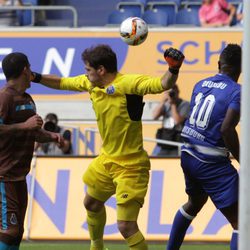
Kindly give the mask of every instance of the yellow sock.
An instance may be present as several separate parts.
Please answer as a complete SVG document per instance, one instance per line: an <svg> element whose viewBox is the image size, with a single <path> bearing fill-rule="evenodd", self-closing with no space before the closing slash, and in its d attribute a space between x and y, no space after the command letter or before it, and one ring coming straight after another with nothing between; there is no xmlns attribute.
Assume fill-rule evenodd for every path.
<svg viewBox="0 0 250 250"><path fill-rule="evenodd" d="M100 240L91 240L91 243L90 250L103 250L104 248L103 244L103 240L102 239Z"/></svg>
<svg viewBox="0 0 250 250"><path fill-rule="evenodd" d="M130 250L148 250L148 248L144 238L141 232L139 230L138 232L134 234L128 238L126 240Z"/></svg>
<svg viewBox="0 0 250 250"><path fill-rule="evenodd" d="M91 244L90 250L103 250L103 239L104 227L106 223L106 212L105 207L98 213L90 211L87 210L87 219L89 234L90 234Z"/></svg>

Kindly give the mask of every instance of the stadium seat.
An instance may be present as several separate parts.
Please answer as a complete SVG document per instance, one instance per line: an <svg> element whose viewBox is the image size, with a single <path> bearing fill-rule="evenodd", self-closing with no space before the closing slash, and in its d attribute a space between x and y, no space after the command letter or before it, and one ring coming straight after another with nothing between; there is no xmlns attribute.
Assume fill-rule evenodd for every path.
<svg viewBox="0 0 250 250"><path fill-rule="evenodd" d="M157 3L161 3L166 4L164 3L169 4L173 4L177 6L178 7L180 7L182 0L147 0L147 3L152 3L150 2L154 3L153 2Z"/></svg>
<svg viewBox="0 0 250 250"><path fill-rule="evenodd" d="M149 1L147 4L148 9L151 10L156 9L160 11L162 11L166 13L168 17L168 24L174 24L175 22L176 14L178 11L178 6L177 4L173 2L161 1Z"/></svg>
<svg viewBox="0 0 250 250"><path fill-rule="evenodd" d="M190 26L200 26L199 18L198 13L198 11L196 10L185 8L179 11L176 16L176 20L175 24L179 25Z"/></svg>
<svg viewBox="0 0 250 250"><path fill-rule="evenodd" d="M125 4L125 5L122 4L118 6L117 5L117 9L120 11L130 11L132 12L132 16L139 17L141 17L144 12L144 8L142 11L142 8L140 6L136 5L129 5Z"/></svg>
<svg viewBox="0 0 250 250"><path fill-rule="evenodd" d="M136 3L140 3L144 5L146 2L146 0L122 0L119 2L123 2Z"/></svg>
<svg viewBox="0 0 250 250"><path fill-rule="evenodd" d="M32 10L24 10L22 11L18 10L16 11L17 15L18 22L20 26L25 26L34 25L35 12ZM22 0L23 4L28 6L32 5L36 6L38 3L38 1L36 0Z"/></svg>
<svg viewBox="0 0 250 250"><path fill-rule="evenodd" d="M141 17L144 12L144 8L145 0L123 0L117 4L117 9L120 10L122 9L126 11L129 10L133 12L134 14L133 16Z"/></svg>
<svg viewBox="0 0 250 250"><path fill-rule="evenodd" d="M127 18L133 16L133 12L132 12L129 10L125 10L121 9L123 10L116 10L112 12L111 13L108 17L108 21L106 25L120 25L122 21L123 21Z"/></svg>
<svg viewBox="0 0 250 250"><path fill-rule="evenodd" d="M185 8L189 8L193 10L199 10L202 4L202 0L186 0L182 2L182 4L184 7Z"/></svg>
<svg viewBox="0 0 250 250"><path fill-rule="evenodd" d="M227 0L227 2L234 4L235 3L236 4L243 3L243 0Z"/></svg>
<svg viewBox="0 0 250 250"><path fill-rule="evenodd" d="M168 18L167 13L164 12L160 10L154 9L152 10L148 10L144 13L142 17L145 22L150 26L167 26L168 24Z"/></svg>

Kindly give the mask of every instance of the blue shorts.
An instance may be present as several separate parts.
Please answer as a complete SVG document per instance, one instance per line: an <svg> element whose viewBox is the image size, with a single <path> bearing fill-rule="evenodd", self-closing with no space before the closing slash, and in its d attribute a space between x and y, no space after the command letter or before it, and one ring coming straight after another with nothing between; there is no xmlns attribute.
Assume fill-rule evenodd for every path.
<svg viewBox="0 0 250 250"><path fill-rule="evenodd" d="M207 194L211 199L217 208L220 209L227 207L238 201L239 181L239 176L237 171L232 165L230 161L226 162L214 163L206 163L202 162L186 152L182 152L181 157L181 164L185 177L186 189L186 193L191 196L194 196L203 194Z"/></svg>

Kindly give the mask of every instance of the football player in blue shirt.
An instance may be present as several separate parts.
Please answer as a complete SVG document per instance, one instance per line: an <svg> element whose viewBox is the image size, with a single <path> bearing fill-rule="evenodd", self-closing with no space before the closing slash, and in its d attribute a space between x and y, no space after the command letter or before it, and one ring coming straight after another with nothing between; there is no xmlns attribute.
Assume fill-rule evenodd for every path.
<svg viewBox="0 0 250 250"><path fill-rule="evenodd" d="M241 87L237 82L241 72L241 57L242 51L240 46L235 44L229 44L220 55L218 65L219 71L216 75L200 81L194 87L191 99L190 114L182 131L182 135L184 140L184 146L182 147L181 164L185 176L186 192L188 195L188 201L178 211L175 216L167 248L167 250L179 250L187 230L192 221L202 208L209 197L215 205L227 219L234 229L230 244L231 250L237 250L238 226L238 192L239 178L237 170L233 166L229 158L230 152L239 163L239 141L237 132L235 128L239 121L240 117L240 95Z"/></svg>

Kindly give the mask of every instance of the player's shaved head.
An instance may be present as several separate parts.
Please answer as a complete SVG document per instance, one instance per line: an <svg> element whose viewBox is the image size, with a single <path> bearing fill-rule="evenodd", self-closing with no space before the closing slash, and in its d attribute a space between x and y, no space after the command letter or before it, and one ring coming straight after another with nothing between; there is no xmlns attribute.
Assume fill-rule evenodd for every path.
<svg viewBox="0 0 250 250"><path fill-rule="evenodd" d="M117 72L117 59L116 55L113 51L110 46L106 45L96 45L98 46L93 46L84 50L84 52L82 54L82 60L86 63L87 61L92 68L97 69L101 66L103 66L109 73L113 73Z"/></svg>
<svg viewBox="0 0 250 250"><path fill-rule="evenodd" d="M3 72L7 80L14 79L18 78L22 73L25 67L30 66L27 56L25 54L18 52L14 52L9 54L3 59L2 64L2 66Z"/></svg>
<svg viewBox="0 0 250 250"><path fill-rule="evenodd" d="M241 64L242 50L240 46L236 44L228 44L226 48L221 52L219 61L220 59L221 64L224 64L229 65L235 68L241 69Z"/></svg>

